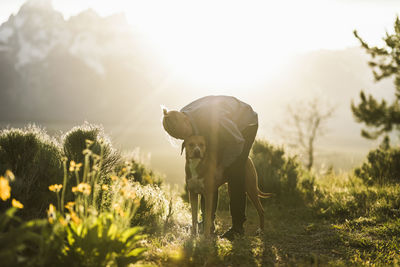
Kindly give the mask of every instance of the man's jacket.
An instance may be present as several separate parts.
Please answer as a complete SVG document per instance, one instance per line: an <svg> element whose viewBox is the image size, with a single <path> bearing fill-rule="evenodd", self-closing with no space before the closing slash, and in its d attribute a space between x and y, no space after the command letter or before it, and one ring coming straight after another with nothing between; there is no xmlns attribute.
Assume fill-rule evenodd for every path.
<svg viewBox="0 0 400 267"><path fill-rule="evenodd" d="M195 135L200 135L205 136L207 140L211 140L211 138L216 136L218 151L221 157L220 163L223 167L227 167L236 160L243 150L243 146L245 141L242 134L243 130L250 126L258 125L258 115L253 110L251 106L241 101L234 97L228 96L207 96L190 103L180 110L189 117Z"/></svg>

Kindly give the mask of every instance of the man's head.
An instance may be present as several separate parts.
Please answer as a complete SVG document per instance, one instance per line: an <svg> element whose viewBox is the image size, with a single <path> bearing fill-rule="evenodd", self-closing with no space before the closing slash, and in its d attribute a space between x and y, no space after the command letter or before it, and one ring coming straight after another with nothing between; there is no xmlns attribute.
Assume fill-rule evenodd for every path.
<svg viewBox="0 0 400 267"><path fill-rule="evenodd" d="M198 136L194 135L196 136L191 136L186 139L185 140L182 145L181 154L183 151L183 149L186 149L186 158L189 159L203 159L205 155L206 151L206 141L204 137L205 136Z"/></svg>
<svg viewBox="0 0 400 267"><path fill-rule="evenodd" d="M183 113L175 110L168 111L165 109L163 109L163 126L166 132L173 137L179 139L185 139L192 135L193 134L193 130L190 122L188 117Z"/></svg>

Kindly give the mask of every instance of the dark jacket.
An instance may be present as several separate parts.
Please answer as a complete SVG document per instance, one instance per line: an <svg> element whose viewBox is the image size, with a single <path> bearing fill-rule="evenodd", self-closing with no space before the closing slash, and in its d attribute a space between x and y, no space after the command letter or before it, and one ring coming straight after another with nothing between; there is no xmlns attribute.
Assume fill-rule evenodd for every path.
<svg viewBox="0 0 400 267"><path fill-rule="evenodd" d="M210 140L212 135L218 135L217 139L218 151L221 157L220 163L223 167L227 167L236 160L243 150L244 139L242 133L244 129L250 126L258 124L258 115L253 110L251 106L241 101L234 97L228 96L207 96L191 102L180 110L189 117L195 135L200 135L205 136L207 140Z"/></svg>

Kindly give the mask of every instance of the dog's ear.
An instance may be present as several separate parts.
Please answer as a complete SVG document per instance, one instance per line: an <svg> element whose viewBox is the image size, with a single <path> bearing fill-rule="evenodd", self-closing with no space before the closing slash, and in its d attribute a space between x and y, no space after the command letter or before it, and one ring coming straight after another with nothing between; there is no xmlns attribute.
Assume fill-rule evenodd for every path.
<svg viewBox="0 0 400 267"><path fill-rule="evenodd" d="M185 147L185 141L183 141L181 148L181 156Z"/></svg>

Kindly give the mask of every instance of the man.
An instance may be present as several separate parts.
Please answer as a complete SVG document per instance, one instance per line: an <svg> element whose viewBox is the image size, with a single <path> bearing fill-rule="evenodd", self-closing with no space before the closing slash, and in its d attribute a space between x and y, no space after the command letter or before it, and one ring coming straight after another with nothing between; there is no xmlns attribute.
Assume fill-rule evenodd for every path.
<svg viewBox="0 0 400 267"><path fill-rule="evenodd" d="M215 176L223 175L228 178L228 183L230 202L230 211L232 218L232 226L222 237L232 240L238 235L244 235L243 223L246 221L245 212L246 203L245 184L245 164L256 135L258 127L258 116L249 105L231 96L207 96L194 101L183 108L179 111L169 111L163 118L163 125L168 134L177 139L185 139L192 135L201 135L206 137L209 151L215 151L218 164L215 171ZM212 221L214 221L218 194L216 192L213 204ZM204 215L204 201L202 198L202 210Z"/></svg>

